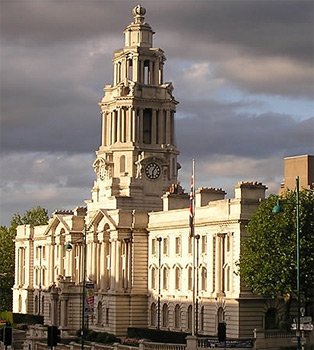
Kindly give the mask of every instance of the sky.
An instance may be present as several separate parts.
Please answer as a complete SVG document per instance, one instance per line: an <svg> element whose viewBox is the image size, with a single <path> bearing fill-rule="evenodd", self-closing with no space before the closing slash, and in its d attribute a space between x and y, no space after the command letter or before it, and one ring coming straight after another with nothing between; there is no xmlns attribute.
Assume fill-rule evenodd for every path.
<svg viewBox="0 0 314 350"><path fill-rule="evenodd" d="M173 81L175 98L179 101L176 116L176 139L180 154L178 160L182 167L179 173L181 184L188 191L192 157L196 162L196 187L209 186L226 189L228 198L233 197L233 189L238 181L260 181L267 185L269 193L277 192L283 179L283 157L314 153L313 1L215 0L142 0L141 5L147 9L145 19L155 31L154 46L163 49L167 58L165 69L165 81ZM48 209L50 215L55 209L70 209L84 204L84 200L90 199L90 190L96 177L92 165L100 140L101 117L98 103L103 95L103 86L112 83L113 72L111 59L114 51L124 46L123 29L133 21L132 9L139 2L131 0L0 0L1 62L0 66L1 154L1 189L0 196L1 212L0 225L9 225L12 215L17 212L22 213L38 205Z"/></svg>

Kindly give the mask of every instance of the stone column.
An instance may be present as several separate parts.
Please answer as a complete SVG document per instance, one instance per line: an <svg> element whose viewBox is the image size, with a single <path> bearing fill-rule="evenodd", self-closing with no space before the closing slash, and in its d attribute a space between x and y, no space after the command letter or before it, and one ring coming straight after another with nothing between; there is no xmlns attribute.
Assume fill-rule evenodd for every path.
<svg viewBox="0 0 314 350"><path fill-rule="evenodd" d="M175 138L175 132L174 127L175 129L174 115L174 111L171 111L170 116L170 143L171 145L175 145L174 136Z"/></svg>
<svg viewBox="0 0 314 350"><path fill-rule="evenodd" d="M132 142L136 142L138 138L137 123L137 116L136 111L135 109L131 109L132 128L131 131L131 140Z"/></svg>
<svg viewBox="0 0 314 350"><path fill-rule="evenodd" d="M96 243L95 242L91 242L91 274L93 281L95 281L96 273L95 275L96 269L95 263L96 251L95 247Z"/></svg>
<svg viewBox="0 0 314 350"><path fill-rule="evenodd" d="M157 85L159 84L159 61L157 60L155 61L154 62L154 84Z"/></svg>
<svg viewBox="0 0 314 350"><path fill-rule="evenodd" d="M119 142L121 141L121 120L122 118L121 113L122 111L120 107L117 108L117 113L116 118L117 116L117 121L116 126L117 124L116 136L117 134L116 138L116 141Z"/></svg>
<svg viewBox="0 0 314 350"><path fill-rule="evenodd" d="M153 109L152 112L152 131L151 140L151 144L156 144L157 142L156 143L157 139L156 141L157 132L156 127L157 129L156 115L156 111L157 113L156 109Z"/></svg>
<svg viewBox="0 0 314 350"><path fill-rule="evenodd" d="M67 325L67 312L68 314L67 305L67 300L62 298L61 300L60 298L61 305L61 309L60 326L62 327L66 327Z"/></svg>
<svg viewBox="0 0 314 350"><path fill-rule="evenodd" d="M112 141L111 136L111 126L112 112L111 112L107 114L107 120L106 135L107 145L111 145Z"/></svg>
<svg viewBox="0 0 314 350"><path fill-rule="evenodd" d="M125 112L125 117L126 123L125 121L126 135L126 142L130 142L132 139L132 111L131 107L128 107Z"/></svg>
<svg viewBox="0 0 314 350"><path fill-rule="evenodd" d="M106 244L103 240L100 244L100 288L103 292L105 289L105 283L106 265L106 255L105 257L106 251Z"/></svg>
<svg viewBox="0 0 314 350"><path fill-rule="evenodd" d="M133 60L133 75L132 80L135 81L139 81L138 76L138 57L134 57Z"/></svg>
<svg viewBox="0 0 314 350"><path fill-rule="evenodd" d="M87 267L86 269L87 273L87 277L88 277L92 275L92 251L91 246L92 242L88 242L87 244L86 255L87 253L86 262Z"/></svg>
<svg viewBox="0 0 314 350"><path fill-rule="evenodd" d="M122 281L122 276L121 251L121 240L117 240L116 243L116 291L121 291Z"/></svg>
<svg viewBox="0 0 314 350"><path fill-rule="evenodd" d="M143 109L139 109L139 142L140 144L143 143Z"/></svg>
<svg viewBox="0 0 314 350"><path fill-rule="evenodd" d="M114 291L115 289L116 291L116 278L117 280L116 271L116 249L116 241L115 239L111 241L111 245L110 260L111 265L110 268L110 289Z"/></svg>
<svg viewBox="0 0 314 350"><path fill-rule="evenodd" d="M102 146L106 146L107 144L106 131L107 133L107 120L106 113L103 113L102 116Z"/></svg>
<svg viewBox="0 0 314 350"><path fill-rule="evenodd" d="M117 80L117 66L114 62L113 67L114 75L113 84L115 87Z"/></svg>
<svg viewBox="0 0 314 350"><path fill-rule="evenodd" d="M115 111L117 110L113 111L112 116L112 144L114 144L116 142L117 138L116 122L117 116L117 111Z"/></svg>
<svg viewBox="0 0 314 350"><path fill-rule="evenodd" d="M126 142L126 116L127 112L125 108L122 108L121 113L122 111L121 128L121 142Z"/></svg>
<svg viewBox="0 0 314 350"><path fill-rule="evenodd" d="M149 73L148 82L149 84L153 84L154 83L153 80L154 76L153 69L153 63L150 59L149 64L149 71L148 75Z"/></svg>
<svg viewBox="0 0 314 350"><path fill-rule="evenodd" d="M170 111L168 108L166 111L166 143L167 145L171 143L171 124L170 115Z"/></svg>
<svg viewBox="0 0 314 350"><path fill-rule="evenodd" d="M221 239L220 235L216 235L216 247L215 272L215 289L216 293L221 293L221 251Z"/></svg>
<svg viewBox="0 0 314 350"><path fill-rule="evenodd" d="M59 251L59 274L63 276L64 274L64 258L63 260L64 254L64 248L61 240L60 243L58 247Z"/></svg>
<svg viewBox="0 0 314 350"><path fill-rule="evenodd" d="M163 84L163 64L161 61L159 64L159 73L158 71L159 75L159 83L160 85Z"/></svg>
<svg viewBox="0 0 314 350"><path fill-rule="evenodd" d="M140 75L139 73L140 79L140 83L144 84L144 61L142 60L140 60Z"/></svg>
<svg viewBox="0 0 314 350"><path fill-rule="evenodd" d="M16 283L17 285L21 285L21 249L22 248L18 247L16 257L15 274L16 277L17 275L17 279Z"/></svg>

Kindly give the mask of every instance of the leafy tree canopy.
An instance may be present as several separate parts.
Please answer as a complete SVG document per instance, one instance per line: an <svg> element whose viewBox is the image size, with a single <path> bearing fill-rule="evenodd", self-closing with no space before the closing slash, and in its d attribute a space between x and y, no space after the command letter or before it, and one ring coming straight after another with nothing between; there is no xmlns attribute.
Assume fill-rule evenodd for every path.
<svg viewBox="0 0 314 350"><path fill-rule="evenodd" d="M11 301L12 297L11 293L11 289L14 283L14 240L16 233L16 226L23 224L30 224L34 226L46 224L48 221L48 211L38 205L37 207L27 211L26 211L22 217L18 212L14 214L11 221L11 225L8 229L6 226L0 226L0 296L0 311L11 310Z"/></svg>
<svg viewBox="0 0 314 350"><path fill-rule="evenodd" d="M289 299L296 296L297 263L296 256L296 193L292 191L288 191L280 199L281 204L285 210L279 214L273 214L272 209L276 204L278 199L278 195L272 195L261 204L259 208L252 217L247 228L247 238L242 242L239 266L240 274L252 292L261 295L272 297L282 297ZM301 297L303 301L309 300L313 295L314 275L314 191L308 190L302 190L300 194L300 285Z"/></svg>

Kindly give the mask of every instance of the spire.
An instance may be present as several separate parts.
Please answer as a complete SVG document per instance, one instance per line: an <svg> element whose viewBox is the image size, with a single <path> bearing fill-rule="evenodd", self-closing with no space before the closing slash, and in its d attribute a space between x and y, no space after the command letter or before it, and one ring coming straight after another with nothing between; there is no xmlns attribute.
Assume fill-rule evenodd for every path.
<svg viewBox="0 0 314 350"><path fill-rule="evenodd" d="M152 47L153 42L152 41L152 36L154 33L151 28L149 24L144 21L144 16L146 13L146 9L140 5L133 8L132 13L134 17L134 21L126 28L124 32L125 36L125 47L134 46L148 47Z"/></svg>

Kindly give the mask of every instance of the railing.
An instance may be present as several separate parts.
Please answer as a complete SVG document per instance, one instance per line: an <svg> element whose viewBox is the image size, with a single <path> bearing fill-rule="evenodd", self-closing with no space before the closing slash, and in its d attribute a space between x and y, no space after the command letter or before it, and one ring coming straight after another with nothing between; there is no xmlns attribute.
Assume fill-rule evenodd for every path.
<svg viewBox="0 0 314 350"><path fill-rule="evenodd" d="M272 338L292 338L296 336L296 333L292 331L292 332L280 330L271 330L273 331L268 330L270 331L265 331L265 338L269 339Z"/></svg>
<svg viewBox="0 0 314 350"><path fill-rule="evenodd" d="M140 342L140 348L142 347L143 350L186 350L186 345L182 344L173 344L157 343L147 342L143 341L145 342Z"/></svg>

